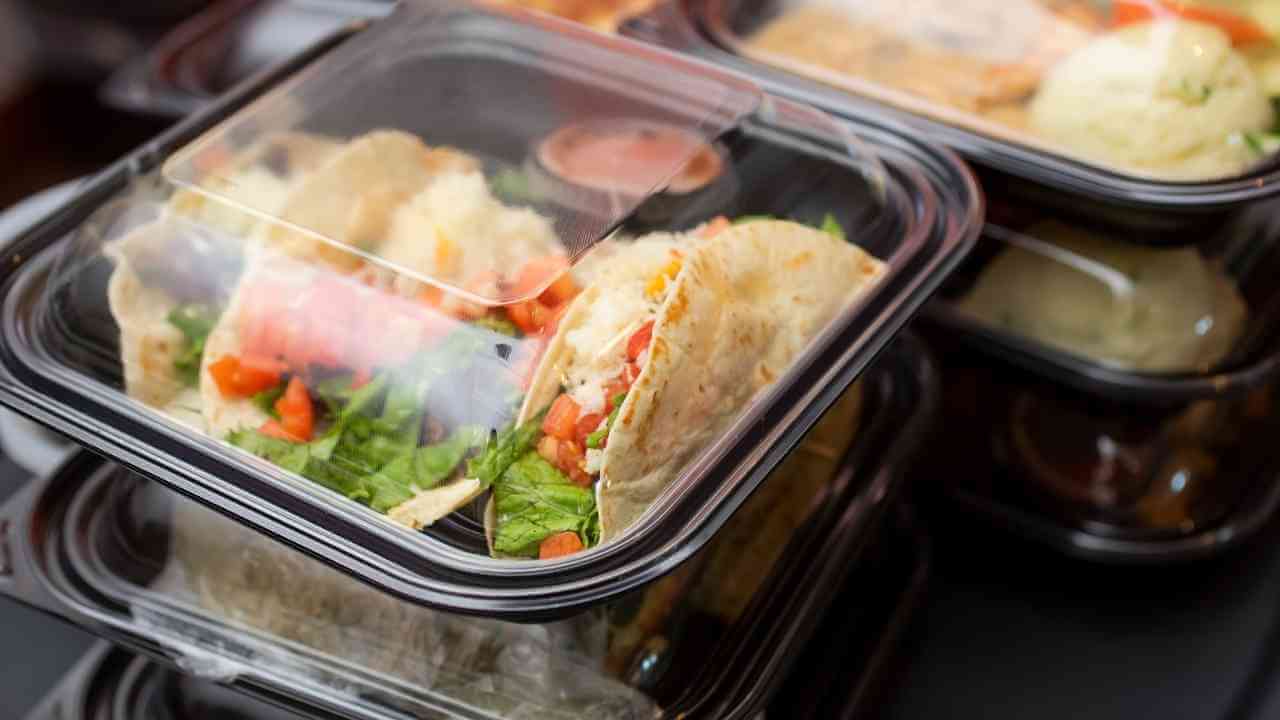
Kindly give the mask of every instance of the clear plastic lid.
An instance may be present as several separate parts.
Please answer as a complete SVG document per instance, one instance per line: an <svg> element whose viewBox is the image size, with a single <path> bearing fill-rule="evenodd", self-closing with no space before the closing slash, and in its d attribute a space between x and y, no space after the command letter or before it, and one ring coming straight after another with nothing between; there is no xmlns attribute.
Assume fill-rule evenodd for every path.
<svg viewBox="0 0 1280 720"><path fill-rule="evenodd" d="M408 3L236 113L238 98L197 117L74 200L76 218L22 277L39 300L9 306L15 321L33 326L8 338L22 358L8 389L57 403L16 403L37 415L50 408L81 430L62 430L117 457L136 453L154 475L269 533L298 536L311 553L421 603L473 612L562 613L656 578L707 540L922 302L971 241L980 200L972 179L953 157L889 134L856 139L852 128L810 109L763 95L739 77L630 42L515 10Z"/></svg>
<svg viewBox="0 0 1280 720"><path fill-rule="evenodd" d="M708 0L706 7L711 33L735 52L915 113L999 139L1056 153L1128 176L1179 181L1200 181L1240 176L1280 150L1280 119L1274 105L1280 94L1280 17L1271 1L1171 0L981 0L975 3L941 0Z"/></svg>

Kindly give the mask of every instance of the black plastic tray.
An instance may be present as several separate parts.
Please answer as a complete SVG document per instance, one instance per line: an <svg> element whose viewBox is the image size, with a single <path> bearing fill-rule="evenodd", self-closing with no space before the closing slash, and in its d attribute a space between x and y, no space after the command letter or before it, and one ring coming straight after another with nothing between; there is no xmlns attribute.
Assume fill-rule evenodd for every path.
<svg viewBox="0 0 1280 720"><path fill-rule="evenodd" d="M917 486L946 496L958 506L994 525L1073 556L1110 564L1166 564L1206 558L1236 547L1264 526L1280 505L1280 455L1272 439L1280 421L1273 390L1266 388L1246 397L1213 399L1156 407L1137 406L1074 392L1010 362L1003 362L949 332L934 330L926 335L942 360L943 393L939 427L946 428L930 440L931 452L918 463ZM1183 523L1153 524L1140 521L1134 511L1148 492L1155 496L1161 489L1154 485L1112 508L1084 497L1081 487L1053 488L1053 478L1036 480L1034 466L1020 458L1009 431L1020 397L1045 406L1045 413L1063 412L1065 427L1087 428L1082 418L1094 417L1099 433L1157 449L1143 466L1153 470L1178 447L1176 441L1140 436L1126 440L1128 431L1164 434L1195 404L1213 403L1228 408L1223 416L1232 419L1219 432L1235 442L1191 441L1190 445L1213 459L1211 473L1198 478L1192 470L1185 481L1191 490ZM1110 492L1109 480L1097 487Z"/></svg>
<svg viewBox="0 0 1280 720"><path fill-rule="evenodd" d="M672 664L692 673L681 683L661 677L653 685L663 705L675 716L747 718L766 704L807 645L822 618L851 574L859 577L863 559L881 536L887 514L899 493L906 464L928 426L936 384L931 364L915 343L904 338L865 379L864 426L826 496L811 510L810 519L791 539L777 565L740 619L692 663ZM163 534L122 541L119 509L135 498L134 488L146 481L89 454L79 453L54 475L27 488L0 513L12 573L0 581L0 590L149 656L185 666L220 668L234 683L256 693L302 699L345 717L388 716L386 708L376 702L378 686L370 685L369 699L315 692L315 686L290 682L272 668L243 663L240 645L264 642L201 613L168 603L170 619L208 634L207 647L161 632L132 615L133 603L150 597L145 584L160 570L155 561L140 556L135 548L152 547L163 559L167 540ZM323 677L332 676L360 688L360 679L319 655L297 655Z"/></svg>
<svg viewBox="0 0 1280 720"><path fill-rule="evenodd" d="M1280 270L1280 207L1274 202L1266 202L1232 214L1227 225L1202 243L1200 251L1219 262L1239 288L1249 307L1248 325L1231 353L1216 367L1206 372L1156 373L1119 369L1036 342L968 317L954 308L952 303L968 291L997 251L1006 246L1000 239L1003 227L987 225L975 251L941 288L922 315L997 362L1012 363L1050 381L1107 401L1149 406L1168 406L1208 398L1221 398L1244 393L1274 380L1280 373L1280 289L1274 281ZM1008 207L1007 197L992 203Z"/></svg>
<svg viewBox="0 0 1280 720"><path fill-rule="evenodd" d="M431 536L418 539L344 504L330 502L266 474L227 448L212 452L203 438L179 437L135 409L103 398L100 385L86 382L86 374L112 383L120 371L114 357L55 355L56 339L105 332L100 275L67 285L69 292L55 299L57 313L40 313L45 284L66 236L139 174L155 167L164 157L339 41L334 39L226 97L92 179L67 204L7 246L8 260L0 277L5 296L0 345L0 402L132 468L395 596L442 609L532 622L560 617L629 592L671 571L703 546L905 324L972 245L983 201L970 174L952 154L875 125L850 126L860 139L876 149L888 169L889 183L879 188L895 211L876 218L875 229L857 240L881 258L906 245L915 248L868 301L846 315L770 394L774 401L754 407L729 439L706 451L718 459L695 469L715 481L700 482L655 525L633 530L617 542L559 563L489 564L483 537L474 525L440 523ZM711 212L801 214L813 210L817 199L795 184L784 193L765 184L740 192L738 206ZM759 143L776 154L754 170L766 178L783 166L797 172L796 138L755 125L736 130L724 143ZM864 177L849 172L849 192L837 205L852 214L862 210L856 191L871 192ZM469 70L479 71L484 46L459 40L461 50L482 54L469 59ZM488 34L512 28L462 25L459 30Z"/></svg>
<svg viewBox="0 0 1280 720"><path fill-rule="evenodd" d="M923 600L930 566L930 544L909 506L900 504L888 533L878 541L839 598L823 626L825 638L806 652L770 703L764 717L849 719L875 716L881 692L906 627ZM102 642L80 660L25 720L287 720L319 716L302 698L251 694L181 672Z"/></svg>
<svg viewBox="0 0 1280 720"><path fill-rule="evenodd" d="M979 167L982 186L991 192L1054 205L1072 215L1126 229L1129 240L1152 244L1193 244L1220 221L1225 210L1280 193L1280 158L1273 159L1242 176L1221 181L1175 182L1134 178L909 113L784 70L738 55L713 39L729 23L749 27L767 14L765 10L773 0L666 0L647 13L624 24L621 33L710 60L750 76L770 92L789 97L850 119L911 127L916 133L951 147ZM723 17L731 6L734 17Z"/></svg>

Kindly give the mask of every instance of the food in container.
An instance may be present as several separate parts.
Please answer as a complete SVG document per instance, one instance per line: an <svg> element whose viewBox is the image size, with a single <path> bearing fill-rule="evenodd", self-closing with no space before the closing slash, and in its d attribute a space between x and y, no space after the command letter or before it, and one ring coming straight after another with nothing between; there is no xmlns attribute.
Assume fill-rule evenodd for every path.
<svg viewBox="0 0 1280 720"><path fill-rule="evenodd" d="M616 597L669 571L700 548L902 324L964 251L979 202L970 177L945 153L870 126L863 141L821 113L764 95L748 81L653 49L514 11L409 3L237 113L255 87L192 120L86 189L69 212L13 248L21 270L8 278L32 293L9 309L34 331L8 334L15 405L35 415L77 416L68 433L117 457L140 455L140 467L271 534L301 532L305 550L402 597L446 609L541 620ZM636 145L648 160L618 171L625 182L600 182L608 158L548 186L533 174L567 170L542 152L566 128L641 128L607 140ZM490 558L482 519L485 491L497 497L489 526L498 554L535 561ZM611 484L613 453L643 473ZM433 91L452 101L426 104L407 99ZM781 188L771 181L783 167L797 174ZM682 305L714 307L714 313L681 313ZM652 263L639 278L629 257ZM113 318L81 326L109 306ZM640 453L652 437L669 446ZM591 353L585 366L566 349Z"/></svg>
<svg viewBox="0 0 1280 720"><path fill-rule="evenodd" d="M1125 0L1106 6L1075 0L994 0L979 2L850 0L846 2L784 5L750 35L721 37L748 56L983 134L1061 154L1131 176L1186 181L1232 177L1248 171L1275 152L1277 119L1271 99L1280 93L1274 82L1277 36L1252 15L1254 8L1206 6L1160 0Z"/></svg>
<svg viewBox="0 0 1280 720"><path fill-rule="evenodd" d="M1018 533L1076 555L1104 562L1175 562L1202 557L1234 547L1262 527L1280 502L1279 460L1265 439L1275 433L1278 419L1273 384L1231 397L1203 396L1199 400L1159 405L1111 401L1067 388L1007 362L994 361L949 333L937 332L931 338L943 357L943 425L952 429L938 438L947 463L929 459L922 463L921 474L964 507Z"/></svg>
<svg viewBox="0 0 1280 720"><path fill-rule="evenodd" d="M1217 366L1228 356L1244 333L1249 310L1238 288L1219 260L1208 260L1195 248L1155 248L1133 245L1053 220L1040 222L1017 234L992 225L987 233L1004 239L1008 246L985 266L974 283L955 303L955 309L988 325L1116 368L1148 372L1205 372Z"/></svg>
<svg viewBox="0 0 1280 720"><path fill-rule="evenodd" d="M447 148L428 148L408 133L376 131L342 145L308 138L299 154L321 159L309 173L296 159L289 168L304 173L291 185L251 161L222 183L289 224L255 226L256 219L186 190L168 211L104 250L117 261L110 286L113 314L123 330L121 349L129 394L219 438L385 513L395 522L420 530L492 488L487 520L492 552L502 556L554 558L608 541L626 530L676 476L682 464L715 438L752 398L779 377L812 336L883 274L885 266L836 234L789 222L749 218L735 227L721 217L692 232L610 241L582 264L594 278L584 289L570 274L550 221L531 209L510 207L494 197L476 159ZM238 251L248 259L229 296L189 304L135 272L133 258L184 235L180 219L197 196L207 224L248 237ZM509 428L500 397L489 408L464 408L439 397L438 382L453 383L459 372L484 372L472 358L487 343L486 358L512 396L527 386L520 414ZM522 296L542 288L537 298L491 309L386 269L383 262L481 293ZM359 259L295 229L299 224L375 254L379 263ZM503 349L521 354L528 371L503 365ZM504 279L493 268L523 268Z"/></svg>

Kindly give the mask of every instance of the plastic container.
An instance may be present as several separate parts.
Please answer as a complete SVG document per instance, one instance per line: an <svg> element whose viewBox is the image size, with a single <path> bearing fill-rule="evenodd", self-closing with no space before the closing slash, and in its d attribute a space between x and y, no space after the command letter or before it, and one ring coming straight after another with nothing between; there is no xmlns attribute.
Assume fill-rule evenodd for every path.
<svg viewBox="0 0 1280 720"><path fill-rule="evenodd" d="M1028 199L1051 201L1084 217L1126 228L1128 239L1155 244L1189 244L1227 208L1275 194L1280 167L1270 153L1275 120L1267 98L1280 92L1274 85L1275 44L1252 61L1243 60L1219 30L1171 18L1163 0L1123 2L1119 20L1094 2L993 1L978 5L929 0L902 3L868 0L815 3L802 0L700 0L665 4L624 27L625 33L707 58L752 76L769 90L848 117L885 116L906 123L953 148L984 169L983 184L992 193L1020 193ZM1178 159L1208 145L1237 160L1198 168L1176 167ZM1161 16L1161 30L1110 29L1111 22L1131 22L1144 7ZM1235 122L1248 126L1250 135L1231 136L1225 120L1208 118L1220 109ZM1219 92L1217 73L1230 73L1229 92ZM1126 57L1115 62L1097 59L1098 53ZM1221 137L1193 138L1198 129ZM1220 51L1226 61L1213 63L1211 53ZM1248 99L1234 93L1239 87L1251 90ZM1113 138L1114 145L1099 148L1103 138ZM1111 91L1095 90L1111 82ZM1089 132L1072 124L1090 124Z"/></svg>
<svg viewBox="0 0 1280 720"><path fill-rule="evenodd" d="M991 218L972 257L947 282L925 315L994 359L1019 365L1036 375L1109 402L1151 406L1183 405L1189 401L1237 396L1268 384L1280 370L1280 299L1271 280L1280 266L1280 226L1274 222L1275 203L1264 203L1237 213L1214 235L1206 238L1195 248L1151 248L1131 246L1114 234L1067 222L1043 209L993 200Z"/></svg>
<svg viewBox="0 0 1280 720"><path fill-rule="evenodd" d="M824 708L838 708L840 718L873 717L880 697L872 691L884 681L898 642L923 594L929 571L928 542L906 512L899 512L892 527L861 563L871 572L857 572L858 585L848 583L823 627L827 639L802 657L767 710L754 717L837 717L830 714L815 715L813 702L822 702ZM246 688L225 685L177 671L168 666L102 643L88 653L28 716L26 720L140 720L144 719L199 720L206 718L249 720L282 720L310 717L304 698L263 697ZM834 693L815 693L819 682L826 691L839 687ZM852 691L845 693L850 677L857 678Z"/></svg>
<svg viewBox="0 0 1280 720"><path fill-rule="evenodd" d="M1072 555L1107 563L1169 563L1198 559L1232 548L1262 528L1280 503L1280 459L1270 441L1280 422L1273 383L1236 396L1207 397L1184 403L1142 406L1074 391L1011 363L1001 362L950 332L929 332L930 342L943 358L943 426L949 429L935 438L936 450L920 462L920 480L993 524Z"/></svg>
<svg viewBox="0 0 1280 720"><path fill-rule="evenodd" d="M585 713L591 717L644 717L654 701L672 717L749 717L767 704L828 610L859 621L859 631L875 637L888 621L881 617L880 596L865 589L880 584L897 599L906 583L885 580L877 553L907 463L927 425L934 382L930 365L916 347L896 346L839 406L858 417L858 428L826 426L772 476L715 541L690 563L620 601L546 625L524 625L443 613L391 598L117 467L81 452L56 474L27 488L3 512L8 570L0 590L149 655L168 658L190 673L352 717L433 717L437 711L464 717L512 717L517 705L527 713ZM839 593L847 583L859 592Z"/></svg>
<svg viewBox="0 0 1280 720"><path fill-rule="evenodd" d="M26 720L128 720L132 719L175 720L231 719L240 720L300 720L310 717L246 695L209 681L192 678L106 643L101 643L88 652L66 675L41 703L26 716Z"/></svg>
<svg viewBox="0 0 1280 720"><path fill-rule="evenodd" d="M279 78L245 88L96 178L76 198L10 246L0 401L215 508L397 596L443 609L533 621L561 616L623 594L671 571L705 544L898 330L969 248L982 201L971 178L951 155L871 126L846 125L763 94L741 78L632 43L515 11L408 4L210 131L205 131ZM761 313L766 298L783 299L795 272L726 289L748 309L724 322L738 335L697 332L678 319L713 317L667 306L656 337L687 328L677 348L710 352L708 340L772 344L767 352L727 353L740 367L698 375L693 363L677 360L635 380L643 391L665 380L724 391L717 421L666 430L653 485L606 484L605 491L634 489L641 502L600 504L621 518L591 550L545 561L488 557L481 501L417 534L348 497L193 430L185 421L225 430L224 419L259 414L241 427L240 443L269 456L290 440L261 440L270 403L229 402L265 377L284 386L279 364L241 363L239 354L310 368L350 363L333 386L308 376L309 392L349 410L365 364L379 370L365 392L390 408L382 392L395 377L437 378L455 359L443 351L426 355L422 369L390 376L380 370L440 329L450 334L450 350L470 369L439 380L422 444L443 431L454 449L489 441L511 422L522 383L554 393L556 376L527 372L548 344L538 324L567 307L569 328L592 307L593 287L570 304L565 291L608 265L608 253L637 252L610 234L693 228L718 216L765 213L841 228L884 267L822 232L789 225L746 225L699 246L694 257L717 263L730 237L777 231L797 235L826 258L820 264L800 249L789 261L827 274L803 287L830 289L821 303ZM569 120L588 129L625 114L619 135L591 135L588 147L643 146L657 137L658 150L615 182L600 182L600 167L574 162L572 183L537 185L524 170L545 139ZM420 205L469 210L485 192L502 194L478 204L487 232L464 251L445 235L446 257L480 269L479 284L445 261L424 270L379 249L381 227L419 248ZM166 313L184 302L222 304L237 307L214 332L198 379L214 403L181 386L179 351L195 349L198 330L177 338ZM460 149L423 157L449 183L433 184L412 204L395 205L422 173L413 154L392 153L372 165L391 184L360 180L360 198L339 187L368 155L420 143L408 133L369 137L367 132L390 125ZM379 461L324 480L369 504L387 506ZM664 187L709 154L728 160L710 185L686 193ZM363 317L396 317L365 326L380 333L311 344L342 349L341 358L312 356L300 334L354 332ZM676 295L705 287L666 261L643 287ZM416 450L394 469L402 500L407 465L415 512L431 466ZM558 483L577 499L568 514L584 545L594 541L593 496ZM355 425L323 421L330 406L311 400L320 439L372 426L369 409ZM671 391L635 419L707 400L707 395ZM268 286L274 298L298 297L324 310L268 307L254 292ZM144 351L151 336L132 317L155 319L168 355ZM450 477L440 484L457 503L484 483ZM122 256L130 291L110 300L109 286ZM385 443L327 457L349 457L411 440L377 429ZM125 396L122 384L156 406L175 399L168 417ZM515 225L533 229L517 244L493 239ZM374 243L361 250L333 239L348 230ZM771 267L767 254L735 253L749 267ZM417 101L432 88L451 99L442 105ZM302 459L339 467L310 445ZM108 310L129 308L125 334ZM840 269L855 266L878 277L868 282ZM513 340L507 318L532 326ZM760 357L754 381L739 361ZM501 550L506 517L504 510L493 533ZM253 306L253 321L243 327L239 308ZM289 332L264 326L292 316ZM606 360L623 348L600 341ZM298 467L298 454L276 454L278 460ZM330 268L365 267L355 278ZM547 267L573 269L559 278L543 272Z"/></svg>
<svg viewBox="0 0 1280 720"><path fill-rule="evenodd" d="M280 0L227 0L214 4L181 23L144 54L114 71L100 90L103 101L122 110L179 118L199 109L250 76L279 63L325 39L357 26L372 7L361 4L284 2Z"/></svg>

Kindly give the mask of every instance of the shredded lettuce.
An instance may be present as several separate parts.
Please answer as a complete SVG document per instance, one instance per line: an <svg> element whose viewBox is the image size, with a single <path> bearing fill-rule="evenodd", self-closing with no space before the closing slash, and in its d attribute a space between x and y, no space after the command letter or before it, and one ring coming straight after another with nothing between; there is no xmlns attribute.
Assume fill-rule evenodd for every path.
<svg viewBox="0 0 1280 720"><path fill-rule="evenodd" d="M168 322L179 330L184 338L183 348L174 360L174 367L180 379L185 385L195 387L198 383L202 356L207 338L220 316L220 310L205 304L193 303L179 306L170 312L167 317Z"/></svg>
<svg viewBox="0 0 1280 720"><path fill-rule="evenodd" d="M340 376L317 383L313 391L326 406L327 426L316 439L306 443L295 443L266 436L255 430L243 430L230 434L229 443L384 513L414 496L416 492L434 487L451 475L473 449L479 448L486 439L486 429L474 426L457 427L445 441L421 446L427 392L436 379L470 361L469 345L447 339L439 348L424 354L403 368L381 372L361 387L353 387L353 375ZM264 392L254 399L263 406L276 400Z"/></svg>
<svg viewBox="0 0 1280 720"><path fill-rule="evenodd" d="M468 462L467 476L479 480L483 486L488 487L501 478L511 465L533 448L540 433L541 424L545 415L545 411L518 427L512 426L500 432L492 433L485 444L481 452Z"/></svg>
<svg viewBox="0 0 1280 720"><path fill-rule="evenodd" d="M265 413L276 419L279 419L279 414L275 408L275 403L283 396L287 384L282 382L274 387L260 392L252 396L251 400L253 404Z"/></svg>
<svg viewBox="0 0 1280 720"><path fill-rule="evenodd" d="M591 489L574 485L557 469L533 451L528 451L509 466L494 486L494 499L497 515L497 522L494 535L494 550L501 555L536 557L541 542L551 535L562 532L576 532L586 548L599 542L599 527L594 494Z"/></svg>
<svg viewBox="0 0 1280 720"><path fill-rule="evenodd" d="M593 432L589 434L586 440L586 444L587 448L596 449L600 448L617 418L623 402L625 400L627 393L622 393L615 396L612 400L613 404L613 408L603 425Z"/></svg>

